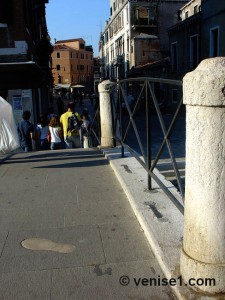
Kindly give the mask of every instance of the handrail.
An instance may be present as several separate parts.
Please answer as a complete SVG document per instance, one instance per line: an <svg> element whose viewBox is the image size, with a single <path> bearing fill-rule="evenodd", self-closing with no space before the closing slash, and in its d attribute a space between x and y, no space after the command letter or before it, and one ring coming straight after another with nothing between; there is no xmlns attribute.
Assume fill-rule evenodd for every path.
<svg viewBox="0 0 225 300"><path fill-rule="evenodd" d="M119 83L130 82L143 81L147 81L161 83L169 84L174 85L181 86L181 88L183 84L182 81L175 80L169 79L158 78L152 77L140 77L136 78L132 78L120 80L119 82L113 82L111 86L111 87L119 85L117 84Z"/></svg>
<svg viewBox="0 0 225 300"><path fill-rule="evenodd" d="M159 106L159 99L157 99L154 88L154 83L158 83L163 85L180 87L182 94L182 83L181 81L147 77L142 77L138 78L130 78L121 80L110 85L109 90L110 90L114 124L114 138L121 146L121 155L124 156L124 148L128 149L144 168L148 175L148 187L151 191L152 187L151 180L153 179L166 194L181 212L182 214L184 211L184 207L179 198L178 200L165 185L156 175L154 171L164 149L166 146L168 151L176 177L179 189L182 199L184 199L184 189L182 183L180 174L172 147L170 137L181 110L182 104L182 96L168 129L166 127L162 113ZM163 135L163 139L156 156L152 161L151 126L151 119L152 117L151 108L154 108L158 118ZM138 127L135 121L135 115L142 100L145 104L145 115L143 115L143 120L145 119L147 148L146 151L142 140L138 130ZM132 83L132 87L135 82L139 84L134 85L137 95L137 99L133 107L130 106L127 95L128 85ZM135 134L134 136L138 144L140 150L140 154L139 156L127 141L127 137L132 127ZM122 109L122 105L126 105L125 106L129 119L125 127L125 117ZM140 82L142 84L140 88ZM143 157L143 160L139 157Z"/></svg>

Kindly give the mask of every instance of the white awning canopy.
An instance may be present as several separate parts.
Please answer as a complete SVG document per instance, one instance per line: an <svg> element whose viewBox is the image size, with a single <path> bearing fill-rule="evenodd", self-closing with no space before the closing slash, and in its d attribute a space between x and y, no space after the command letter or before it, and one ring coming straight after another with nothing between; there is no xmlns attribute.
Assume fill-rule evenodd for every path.
<svg viewBox="0 0 225 300"><path fill-rule="evenodd" d="M62 88L69 89L71 87L70 84L64 84L58 83L60 84L55 84L54 88L56 89L60 89Z"/></svg>
<svg viewBox="0 0 225 300"><path fill-rule="evenodd" d="M9 152L18 148L19 148L19 142L16 125L11 104L10 104L5 100L1 97L0 98L0 153L2 152L4 153Z"/></svg>
<svg viewBox="0 0 225 300"><path fill-rule="evenodd" d="M86 86L82 85L76 84L78 85L74 85L70 87L72 88L84 88Z"/></svg>

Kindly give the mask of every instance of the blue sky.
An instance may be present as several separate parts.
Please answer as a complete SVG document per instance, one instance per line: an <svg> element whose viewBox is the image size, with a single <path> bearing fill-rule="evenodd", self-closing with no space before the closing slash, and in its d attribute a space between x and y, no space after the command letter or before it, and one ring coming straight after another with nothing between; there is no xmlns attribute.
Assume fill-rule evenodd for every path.
<svg viewBox="0 0 225 300"><path fill-rule="evenodd" d="M110 15L110 0L50 0L48 4L46 4L46 16L48 31L51 38L51 42L54 43L54 39L59 40L66 39L81 38L85 39L86 45L92 45L94 50L94 56L98 56L98 44L100 33L104 28L105 21L109 19Z"/></svg>

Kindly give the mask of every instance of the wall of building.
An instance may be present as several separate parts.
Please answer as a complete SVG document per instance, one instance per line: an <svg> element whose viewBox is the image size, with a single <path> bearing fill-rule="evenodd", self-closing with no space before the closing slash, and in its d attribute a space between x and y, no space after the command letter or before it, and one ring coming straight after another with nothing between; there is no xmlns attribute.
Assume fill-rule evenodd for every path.
<svg viewBox="0 0 225 300"><path fill-rule="evenodd" d="M2 55L13 54L18 54L22 51L22 54L27 54L27 51L23 51L20 49L18 49L22 47L17 47L16 41L24 41L24 44L26 39L25 28L23 2L22 0L10 0L8 4L7 3L7 7L10 11L10 20L6 23L1 23L0 30L0 43L1 53ZM9 48L14 48L14 50L10 51ZM4 6L4 2L0 5ZM4 10L2 6L3 12ZM27 40L26 43L27 45Z"/></svg>
<svg viewBox="0 0 225 300"><path fill-rule="evenodd" d="M129 5L129 1L122 1L118 2L114 1L110 1L110 7L112 7L112 15L109 20L106 24L104 31L102 34L104 40L101 41L100 56L103 63L101 74L103 78L107 77L114 81L118 73L116 65L118 62L118 56L123 57L123 73L126 72L127 66L124 62L129 61L130 47L130 25L128 21L128 17L127 13ZM116 45L120 44L121 45L120 50ZM116 9L114 11L114 2Z"/></svg>
<svg viewBox="0 0 225 300"><path fill-rule="evenodd" d="M198 43L198 64L201 59L201 20L199 15L197 15L190 18L184 21L176 26L175 26L173 30L169 31L170 41L170 47L171 67L170 74L171 80L175 75L175 79L182 79L185 73L192 70L197 66L192 66L190 50L191 37L196 36ZM176 44L177 50L177 67L175 70L173 64L174 66L172 55L173 57L173 52L172 48L174 44Z"/></svg>
<svg viewBox="0 0 225 300"><path fill-rule="evenodd" d="M131 61L131 65L137 66L142 65L143 65L149 62L153 62L161 59L160 46L159 40L158 38L153 36L151 38L150 36L145 38L138 37L134 38L135 42L134 43L134 62Z"/></svg>
<svg viewBox="0 0 225 300"><path fill-rule="evenodd" d="M225 56L225 41L224 37L225 27L225 7L223 1L216 1L208 0L206 1L202 1L202 17L203 15L202 24L202 57L205 58L210 57L213 55L210 51L210 47L212 47L212 41L209 41L213 38L210 35L211 30L215 28L218 28L218 56Z"/></svg>
<svg viewBox="0 0 225 300"><path fill-rule="evenodd" d="M169 29L171 57L171 67L170 78L178 79L182 79L185 74L197 67L198 64L204 59L217 56L225 56L225 41L223 37L223 34L225 30L225 9L223 1L203 0L193 0L181 8L182 16L182 21L180 21L174 26ZM191 65L191 51L193 51L191 40L194 37L198 39L197 48L198 59L197 64ZM177 71L173 70L173 57L172 48L174 43L177 43ZM189 17L184 13L189 12ZM197 6L199 9L193 8Z"/></svg>
<svg viewBox="0 0 225 300"><path fill-rule="evenodd" d="M67 40L57 41L56 44L59 45L65 45L74 49L79 50L81 49L80 45L81 43L84 47L85 45L85 41L82 39L74 39L72 40Z"/></svg>
<svg viewBox="0 0 225 300"><path fill-rule="evenodd" d="M104 38L101 42L101 46L100 55L102 59L104 68L103 77L108 76L112 80L117 78L114 78L117 73L116 68L117 59L116 54L116 49L115 45L117 40L121 37L124 45L122 54L124 59L123 63L124 73L133 67L153 61L169 55L169 42L167 30L168 27L176 23L178 10L187 0L177 0L146 1L110 0L111 15L102 34ZM159 40L158 44L154 42L149 43L149 38L143 39L140 41L136 38L141 34L153 35L158 36ZM123 22L121 28L112 34L110 29L116 21L121 14ZM143 54L143 50L149 51L147 55L138 55ZM158 45L160 50L161 54L158 54ZM148 14L150 10L152 14Z"/></svg>
<svg viewBox="0 0 225 300"><path fill-rule="evenodd" d="M169 39L167 29L177 23L178 17L178 11L183 4L188 2L186 1L188 0L184 0L180 1L161 1L159 2L158 13L158 35L160 42L160 47L161 51L164 56L168 56L169 52Z"/></svg>
<svg viewBox="0 0 225 300"><path fill-rule="evenodd" d="M54 50L52 54L52 71L54 79L54 84L60 83L72 85L80 84L85 85L90 90L92 85L93 88L93 78L94 72L93 68L94 66L93 51L87 51L85 47L85 41L81 40L84 46L84 49L80 49L79 45L80 41L69 41L62 43L57 42L54 46ZM58 75L62 76L60 82L59 81ZM60 65L60 70L57 70L57 65ZM57 54L58 52L61 58L57 58ZM75 48L71 47L72 44Z"/></svg>
<svg viewBox="0 0 225 300"><path fill-rule="evenodd" d="M180 15L182 20L184 20L188 18L201 11L201 4L202 0L192 0L190 1L185 5L181 8L181 15Z"/></svg>
<svg viewBox="0 0 225 300"><path fill-rule="evenodd" d="M54 50L51 57L52 57L52 70L55 84L58 83L58 73L61 77L61 83L69 83L71 82L70 73L70 64L69 53L71 53L67 50ZM58 65L60 66L60 70L56 70L57 66ZM60 58L57 58L57 53L61 54L60 55Z"/></svg>
<svg viewBox="0 0 225 300"><path fill-rule="evenodd" d="M47 29L45 15L45 5L49 0L2 0L0 3L0 84L1 94L5 96L10 101L10 97L15 95L15 91L21 91L22 101L22 110L29 108L33 113L33 120L36 120L36 114L47 110L49 103L49 88L51 84L51 79L49 67L49 62L51 47L47 34Z"/></svg>

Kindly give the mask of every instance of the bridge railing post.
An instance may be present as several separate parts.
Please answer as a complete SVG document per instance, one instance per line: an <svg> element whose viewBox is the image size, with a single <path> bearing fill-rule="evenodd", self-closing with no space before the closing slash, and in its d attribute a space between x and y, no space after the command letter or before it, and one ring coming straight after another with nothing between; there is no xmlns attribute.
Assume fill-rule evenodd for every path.
<svg viewBox="0 0 225 300"><path fill-rule="evenodd" d="M112 82L108 80L104 81L98 85L99 96L100 108L100 114L101 134L101 147L104 148L111 147L109 148L114 147L113 130L113 120L111 103L110 96L110 91L109 89L112 84Z"/></svg>
<svg viewBox="0 0 225 300"><path fill-rule="evenodd" d="M201 62L199 66L194 71L189 73L184 77L183 86L184 104L186 104L186 168L185 193L184 236L180 264L182 277L187 284L192 277L195 280L201 280L201 284L194 287L210 294L225 293L225 57L216 57L218 58L207 59ZM207 278L215 279L209 284L205 284L204 281Z"/></svg>

